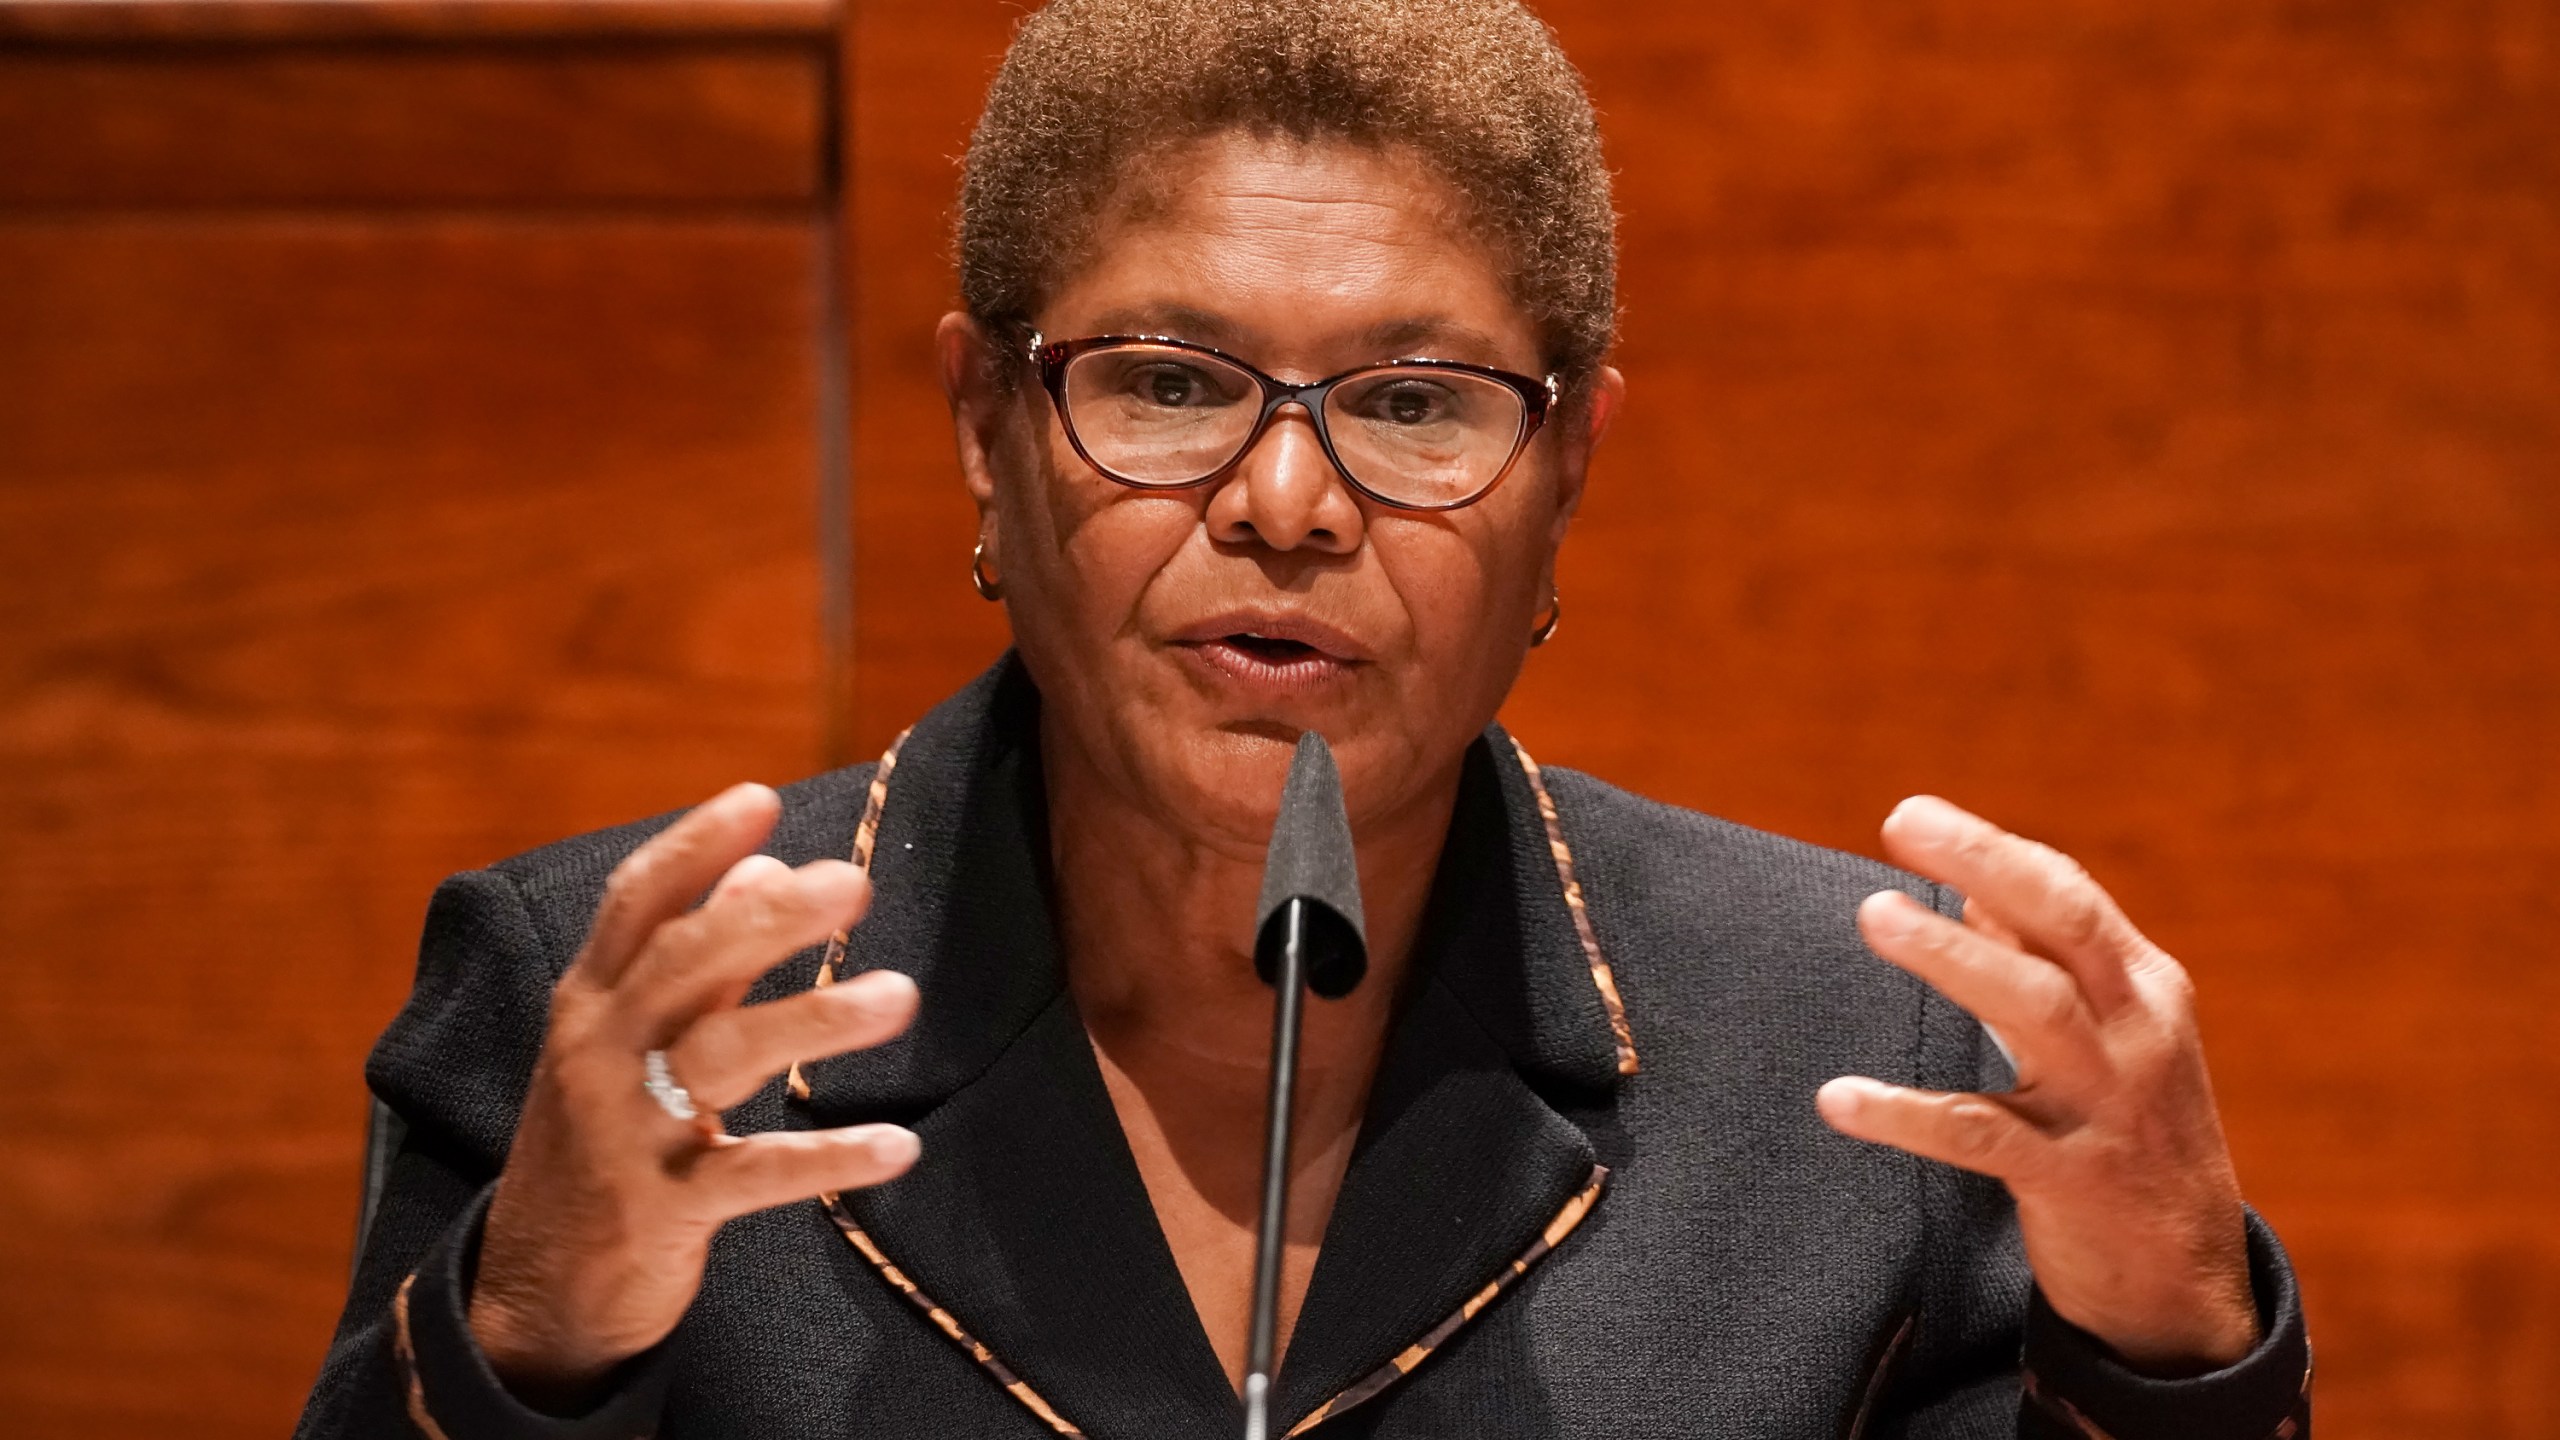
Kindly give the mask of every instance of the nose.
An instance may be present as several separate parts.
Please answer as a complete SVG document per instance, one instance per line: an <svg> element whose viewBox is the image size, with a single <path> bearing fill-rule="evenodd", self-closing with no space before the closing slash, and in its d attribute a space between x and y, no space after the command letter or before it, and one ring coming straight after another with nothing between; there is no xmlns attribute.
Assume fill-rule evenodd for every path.
<svg viewBox="0 0 2560 1440"><path fill-rule="evenodd" d="M1213 493L1205 519L1213 538L1225 544L1257 544L1281 552L1303 549L1329 554L1350 554L1360 548L1366 521L1358 500L1326 455L1310 415L1302 405L1283 405Z"/></svg>

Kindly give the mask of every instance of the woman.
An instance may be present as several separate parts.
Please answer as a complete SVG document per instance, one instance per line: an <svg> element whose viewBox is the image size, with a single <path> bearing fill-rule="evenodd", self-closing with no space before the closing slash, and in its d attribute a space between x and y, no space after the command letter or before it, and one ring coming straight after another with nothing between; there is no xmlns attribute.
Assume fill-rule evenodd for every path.
<svg viewBox="0 0 2560 1440"><path fill-rule="evenodd" d="M965 308L939 334L963 472L982 519L973 581L1008 608L1017 651L871 765L562 844L447 882L429 918L416 992L375 1053L371 1082L409 1123L305 1436L1235 1434L1271 1000L1246 956L1263 848L1295 737L1326 733L1345 774L1373 954L1368 983L1308 1018L1275 1418L1325 1435L2291 1436L2307 1428L2307 1342L2281 1251L2242 1205L2212 1106L2183 977L2070 862L1931 799L1905 803L1883 833L1909 875L1666 808L1534 762L1491 723L1529 648L1555 631L1554 557L1625 385L1608 366L1614 265L1607 184L1585 95L1544 29L1509 0L1060 0L1024 25L971 143L960 237Z"/></svg>

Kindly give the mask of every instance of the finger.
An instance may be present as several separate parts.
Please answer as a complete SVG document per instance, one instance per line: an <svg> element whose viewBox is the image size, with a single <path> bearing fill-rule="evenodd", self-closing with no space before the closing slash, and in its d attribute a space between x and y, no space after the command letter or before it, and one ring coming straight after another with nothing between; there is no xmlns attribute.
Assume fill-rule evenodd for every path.
<svg viewBox="0 0 2560 1440"><path fill-rule="evenodd" d="M2027 948L2024 938L1987 908L1968 897L1964 904L1962 915L1964 926L1998 943L2019 949Z"/></svg>
<svg viewBox="0 0 2560 1440"><path fill-rule="evenodd" d="M1969 929L1999 944L2021 951L2029 951L2026 941L1987 908L1967 897L1962 908L1963 923ZM2006 1041L1996 1030L1986 1027L1987 1036L2014 1073L2017 1065L2017 1057L2010 1049Z"/></svg>
<svg viewBox="0 0 2560 1440"><path fill-rule="evenodd" d="M2127 969L2146 943L2102 888L2073 860L2047 846L2011 834L1943 800L1923 795L1902 801L1887 819L1882 832L1887 853L1898 863L1955 887L1993 914L2032 948L2070 969L2099 1013L2109 1013L2134 997Z"/></svg>
<svg viewBox="0 0 2560 1440"><path fill-rule="evenodd" d="M2071 1090L2103 1083L2109 1067L2096 1020L2074 979L2056 965L1944 918L1899 891L1871 894L1857 911L1861 933L1876 953L1941 992L1996 1033L2019 1071L2022 1084L2057 1084Z"/></svg>
<svg viewBox="0 0 2560 1440"><path fill-rule="evenodd" d="M920 1155L920 1140L910 1131L894 1125L873 1124L828 1130L763 1132L742 1137L721 1137L679 1159L689 1189L708 1216L721 1221L828 1192L878 1185L905 1173Z"/></svg>
<svg viewBox="0 0 2560 1440"><path fill-rule="evenodd" d="M689 1021L711 1009L735 1003L755 979L788 956L854 924L867 906L871 888L864 872L844 860L821 859L794 869L761 854L740 860L701 908L658 928L615 990L625 1015L650 1043L667 1044Z"/></svg>
<svg viewBox="0 0 2560 1440"><path fill-rule="evenodd" d="M684 913L730 866L761 845L781 811L779 797L768 787L752 783L734 786L696 807L632 852L612 871L575 968L606 987L616 983L657 927Z"/></svg>
<svg viewBox="0 0 2560 1440"><path fill-rule="evenodd" d="M2007 1181L2032 1171L2051 1142L2038 1128L1997 1097L1965 1092L1937 1092L1892 1085L1865 1077L1840 1077L1826 1083L1816 1094L1817 1111L1838 1132Z"/></svg>
<svg viewBox="0 0 2560 1440"><path fill-rule="evenodd" d="M809 992L746 1008L714 1010L693 1024L669 1051L669 1065L698 1103L725 1110L754 1094L767 1080L796 1061L816 1059L878 1045L906 1030L917 1010L918 992L911 978L894 971L873 971Z"/></svg>

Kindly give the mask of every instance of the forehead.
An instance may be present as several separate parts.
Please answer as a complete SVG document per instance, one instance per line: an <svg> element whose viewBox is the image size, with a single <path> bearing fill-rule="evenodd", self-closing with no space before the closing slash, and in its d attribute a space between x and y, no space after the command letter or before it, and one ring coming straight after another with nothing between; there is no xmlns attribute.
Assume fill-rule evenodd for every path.
<svg viewBox="0 0 2560 1440"><path fill-rule="evenodd" d="M1454 188L1410 155L1330 141L1307 142L1228 135L1189 144L1142 166L1106 205L1081 258L1044 306L1041 324L1050 334L1171 333L1232 349L1271 366L1351 364L1394 350L1533 369L1534 330L1511 294L1498 256L1464 221L1464 205Z"/></svg>

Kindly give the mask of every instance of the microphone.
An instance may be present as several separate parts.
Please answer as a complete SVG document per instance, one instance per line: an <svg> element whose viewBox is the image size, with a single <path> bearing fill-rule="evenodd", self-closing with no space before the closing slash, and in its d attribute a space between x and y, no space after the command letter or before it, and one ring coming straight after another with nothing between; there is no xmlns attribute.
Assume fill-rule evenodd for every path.
<svg viewBox="0 0 2560 1440"><path fill-rule="evenodd" d="M1337 768L1329 744L1311 729L1302 733L1281 798L1258 902L1254 961L1258 975L1278 990L1273 1033L1263 1183L1258 1223L1244 1399L1246 1440L1269 1440L1269 1407L1286 1218L1292 1109L1305 989L1336 1000L1356 989L1366 972L1365 926L1353 846Z"/></svg>

